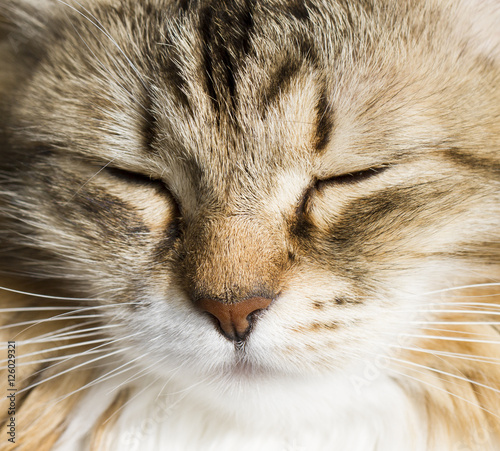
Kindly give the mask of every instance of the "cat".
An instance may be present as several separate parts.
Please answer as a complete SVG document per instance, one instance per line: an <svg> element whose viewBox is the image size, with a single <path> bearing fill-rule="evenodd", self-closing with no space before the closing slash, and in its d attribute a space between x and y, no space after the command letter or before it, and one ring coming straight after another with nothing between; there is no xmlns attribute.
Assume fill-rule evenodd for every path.
<svg viewBox="0 0 500 451"><path fill-rule="evenodd" d="M500 3L492 0L0 0L2 22L0 80L0 334L2 343L0 449L47 450L304 450L397 451L500 450Z"/></svg>

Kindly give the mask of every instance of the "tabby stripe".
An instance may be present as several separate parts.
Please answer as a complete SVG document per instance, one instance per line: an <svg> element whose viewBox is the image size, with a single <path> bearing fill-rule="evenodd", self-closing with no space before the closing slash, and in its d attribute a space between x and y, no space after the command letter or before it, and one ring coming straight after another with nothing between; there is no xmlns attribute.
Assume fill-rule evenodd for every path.
<svg viewBox="0 0 500 451"><path fill-rule="evenodd" d="M486 172L492 176L498 177L500 174L500 164L496 161L486 158L482 158L476 155L471 154L457 148L451 148L443 154L447 159L453 163L476 171L478 170Z"/></svg>
<svg viewBox="0 0 500 451"><path fill-rule="evenodd" d="M192 114L193 109L189 98L187 94L187 83L184 74L176 61L182 60L178 53L179 51L177 44L176 46L169 35L163 43L162 49L166 49L166 53L163 56L161 64L162 64L162 69L165 75L162 80L168 84L169 92L175 95L176 98L180 105L183 106Z"/></svg>
<svg viewBox="0 0 500 451"><path fill-rule="evenodd" d="M146 92L145 95L145 103L144 101L145 110L143 113L144 118L144 122L142 126L142 133L144 140L144 144L143 148L148 151L152 151L152 144L154 141L156 134L157 124L155 115L153 113L153 101L150 92Z"/></svg>
<svg viewBox="0 0 500 451"><path fill-rule="evenodd" d="M264 92L263 103L265 110L268 110L270 106L274 104L281 93L286 92L291 83L292 78L298 75L301 65L300 61L297 59L288 58L282 62L278 69L274 72L270 78L270 84Z"/></svg>
<svg viewBox="0 0 500 451"><path fill-rule="evenodd" d="M390 187L365 197L354 199L345 207L340 219L331 227L328 234L331 238L332 242L340 242L339 244L344 250L348 242L351 245L361 242L365 242L369 236L376 236L380 234L378 221L384 220L388 214L392 214L396 222L397 217L403 218L403 213L407 212L412 214L427 203L424 197L429 193L423 193L411 188L405 189L398 187Z"/></svg>
<svg viewBox="0 0 500 451"><path fill-rule="evenodd" d="M329 142L334 124L333 113L328 100L326 88L324 88L322 94L321 94L316 108L317 110L316 133L315 147L318 152L320 152L326 148Z"/></svg>
<svg viewBox="0 0 500 451"><path fill-rule="evenodd" d="M205 82L208 95L212 102L215 111L217 112L219 108L214 85L214 75L212 58L210 46L210 37L212 33L211 27L212 19L212 10L211 6L201 8L199 13L200 21L199 27L200 29L201 41L203 44L202 52L203 56L203 72L205 76Z"/></svg>
<svg viewBox="0 0 500 451"><path fill-rule="evenodd" d="M288 4L287 12L288 10L289 14L300 21L306 21L310 20L309 11L304 1L305 0L296 0L289 5Z"/></svg>
<svg viewBox="0 0 500 451"><path fill-rule="evenodd" d="M201 38L203 45L202 53L203 57L203 71L205 75L205 83L208 95L212 100L215 112L219 112L222 106L235 108L237 91L235 74L245 58L250 51L251 33L254 26L253 18L254 0L240 0L227 3L221 3L214 1L199 11L199 26Z"/></svg>

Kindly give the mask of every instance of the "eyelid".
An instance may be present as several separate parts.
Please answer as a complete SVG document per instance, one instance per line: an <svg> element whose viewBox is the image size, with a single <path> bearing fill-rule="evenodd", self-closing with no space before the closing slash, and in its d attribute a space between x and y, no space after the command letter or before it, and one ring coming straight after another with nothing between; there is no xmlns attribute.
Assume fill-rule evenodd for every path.
<svg viewBox="0 0 500 451"><path fill-rule="evenodd" d="M375 167L371 167L367 169L355 171L338 175L323 179L318 179L307 188L304 193L299 204L296 209L296 215L301 216L307 211L309 202L315 191L320 191L325 186L334 185L353 185L376 176L389 168L389 165L383 165Z"/></svg>
<svg viewBox="0 0 500 451"><path fill-rule="evenodd" d="M163 183L161 180L152 178L144 174L115 167L110 166L106 166L101 169L115 177L120 179L128 183L143 184L148 184Z"/></svg>
<svg viewBox="0 0 500 451"><path fill-rule="evenodd" d="M366 169L354 171L322 179L317 179L315 186L318 189L325 185L349 185L361 182L368 179L375 177L389 168L389 166L379 166L377 167L371 167Z"/></svg>
<svg viewBox="0 0 500 451"><path fill-rule="evenodd" d="M149 186L158 190L172 200L179 216L182 210L180 201L167 184L162 179L156 179L138 172L131 171L109 166L105 166L102 170L105 171L115 177L120 179L126 183L145 186Z"/></svg>

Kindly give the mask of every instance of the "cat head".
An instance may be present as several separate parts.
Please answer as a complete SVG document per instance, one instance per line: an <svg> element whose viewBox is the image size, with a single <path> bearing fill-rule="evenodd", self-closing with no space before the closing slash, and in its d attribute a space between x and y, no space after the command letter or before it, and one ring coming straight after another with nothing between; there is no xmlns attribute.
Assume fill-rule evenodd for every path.
<svg viewBox="0 0 500 451"><path fill-rule="evenodd" d="M50 2L49 10L24 4L14 10L20 27L11 37L25 66L22 88L11 94L9 145L13 152L3 157L7 231L3 262L15 262L25 273L57 280L70 291L96 298L103 323L114 325L113 338L130 360L144 354L142 362L162 375L179 366L200 374L285 374L290 375L338 371L369 355L381 353L398 332L413 327L411 309L427 300L425 293L451 285L456 274L470 283L498 272L500 105L496 64L472 39L458 35L445 8L412 6L409 28L392 27L390 8L368 2L349 6L345 2L259 3L176 2L152 0L148 1ZM449 46L440 46L445 34Z"/></svg>

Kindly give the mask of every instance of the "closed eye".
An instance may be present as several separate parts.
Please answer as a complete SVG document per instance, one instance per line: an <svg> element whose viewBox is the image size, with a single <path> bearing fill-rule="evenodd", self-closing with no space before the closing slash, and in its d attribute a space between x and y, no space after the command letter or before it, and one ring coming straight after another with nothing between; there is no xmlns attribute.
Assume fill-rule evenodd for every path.
<svg viewBox="0 0 500 451"><path fill-rule="evenodd" d="M299 204L296 209L296 215L300 216L306 212L309 201L314 192L321 191L321 189L327 186L343 186L353 185L375 177L390 167L388 166L381 166L379 167L374 167L363 170L347 173L323 179L319 179L306 190Z"/></svg>
<svg viewBox="0 0 500 451"><path fill-rule="evenodd" d="M379 167L375 167L334 176L325 179L321 179L316 182L315 188L319 190L324 186L337 185L351 185L362 182L369 179L373 178L389 168L387 166L383 166Z"/></svg>
<svg viewBox="0 0 500 451"><path fill-rule="evenodd" d="M102 169L110 175L115 178L130 185L146 187L150 187L157 190L160 193L170 198L174 203L179 212L180 210L180 204L178 200L166 184L162 180L153 178L144 174L114 167L107 166Z"/></svg>
<svg viewBox="0 0 500 451"><path fill-rule="evenodd" d="M178 205L179 205L178 201L168 186L163 181L138 172L130 171L110 166L107 166L102 169L110 175L115 178L130 185L150 187L169 197Z"/></svg>
<svg viewBox="0 0 500 451"><path fill-rule="evenodd" d="M152 185L159 184L164 185L161 180L155 179L143 174L114 167L108 166L104 168L105 172L106 172L114 177L123 181L127 183L145 185Z"/></svg>

